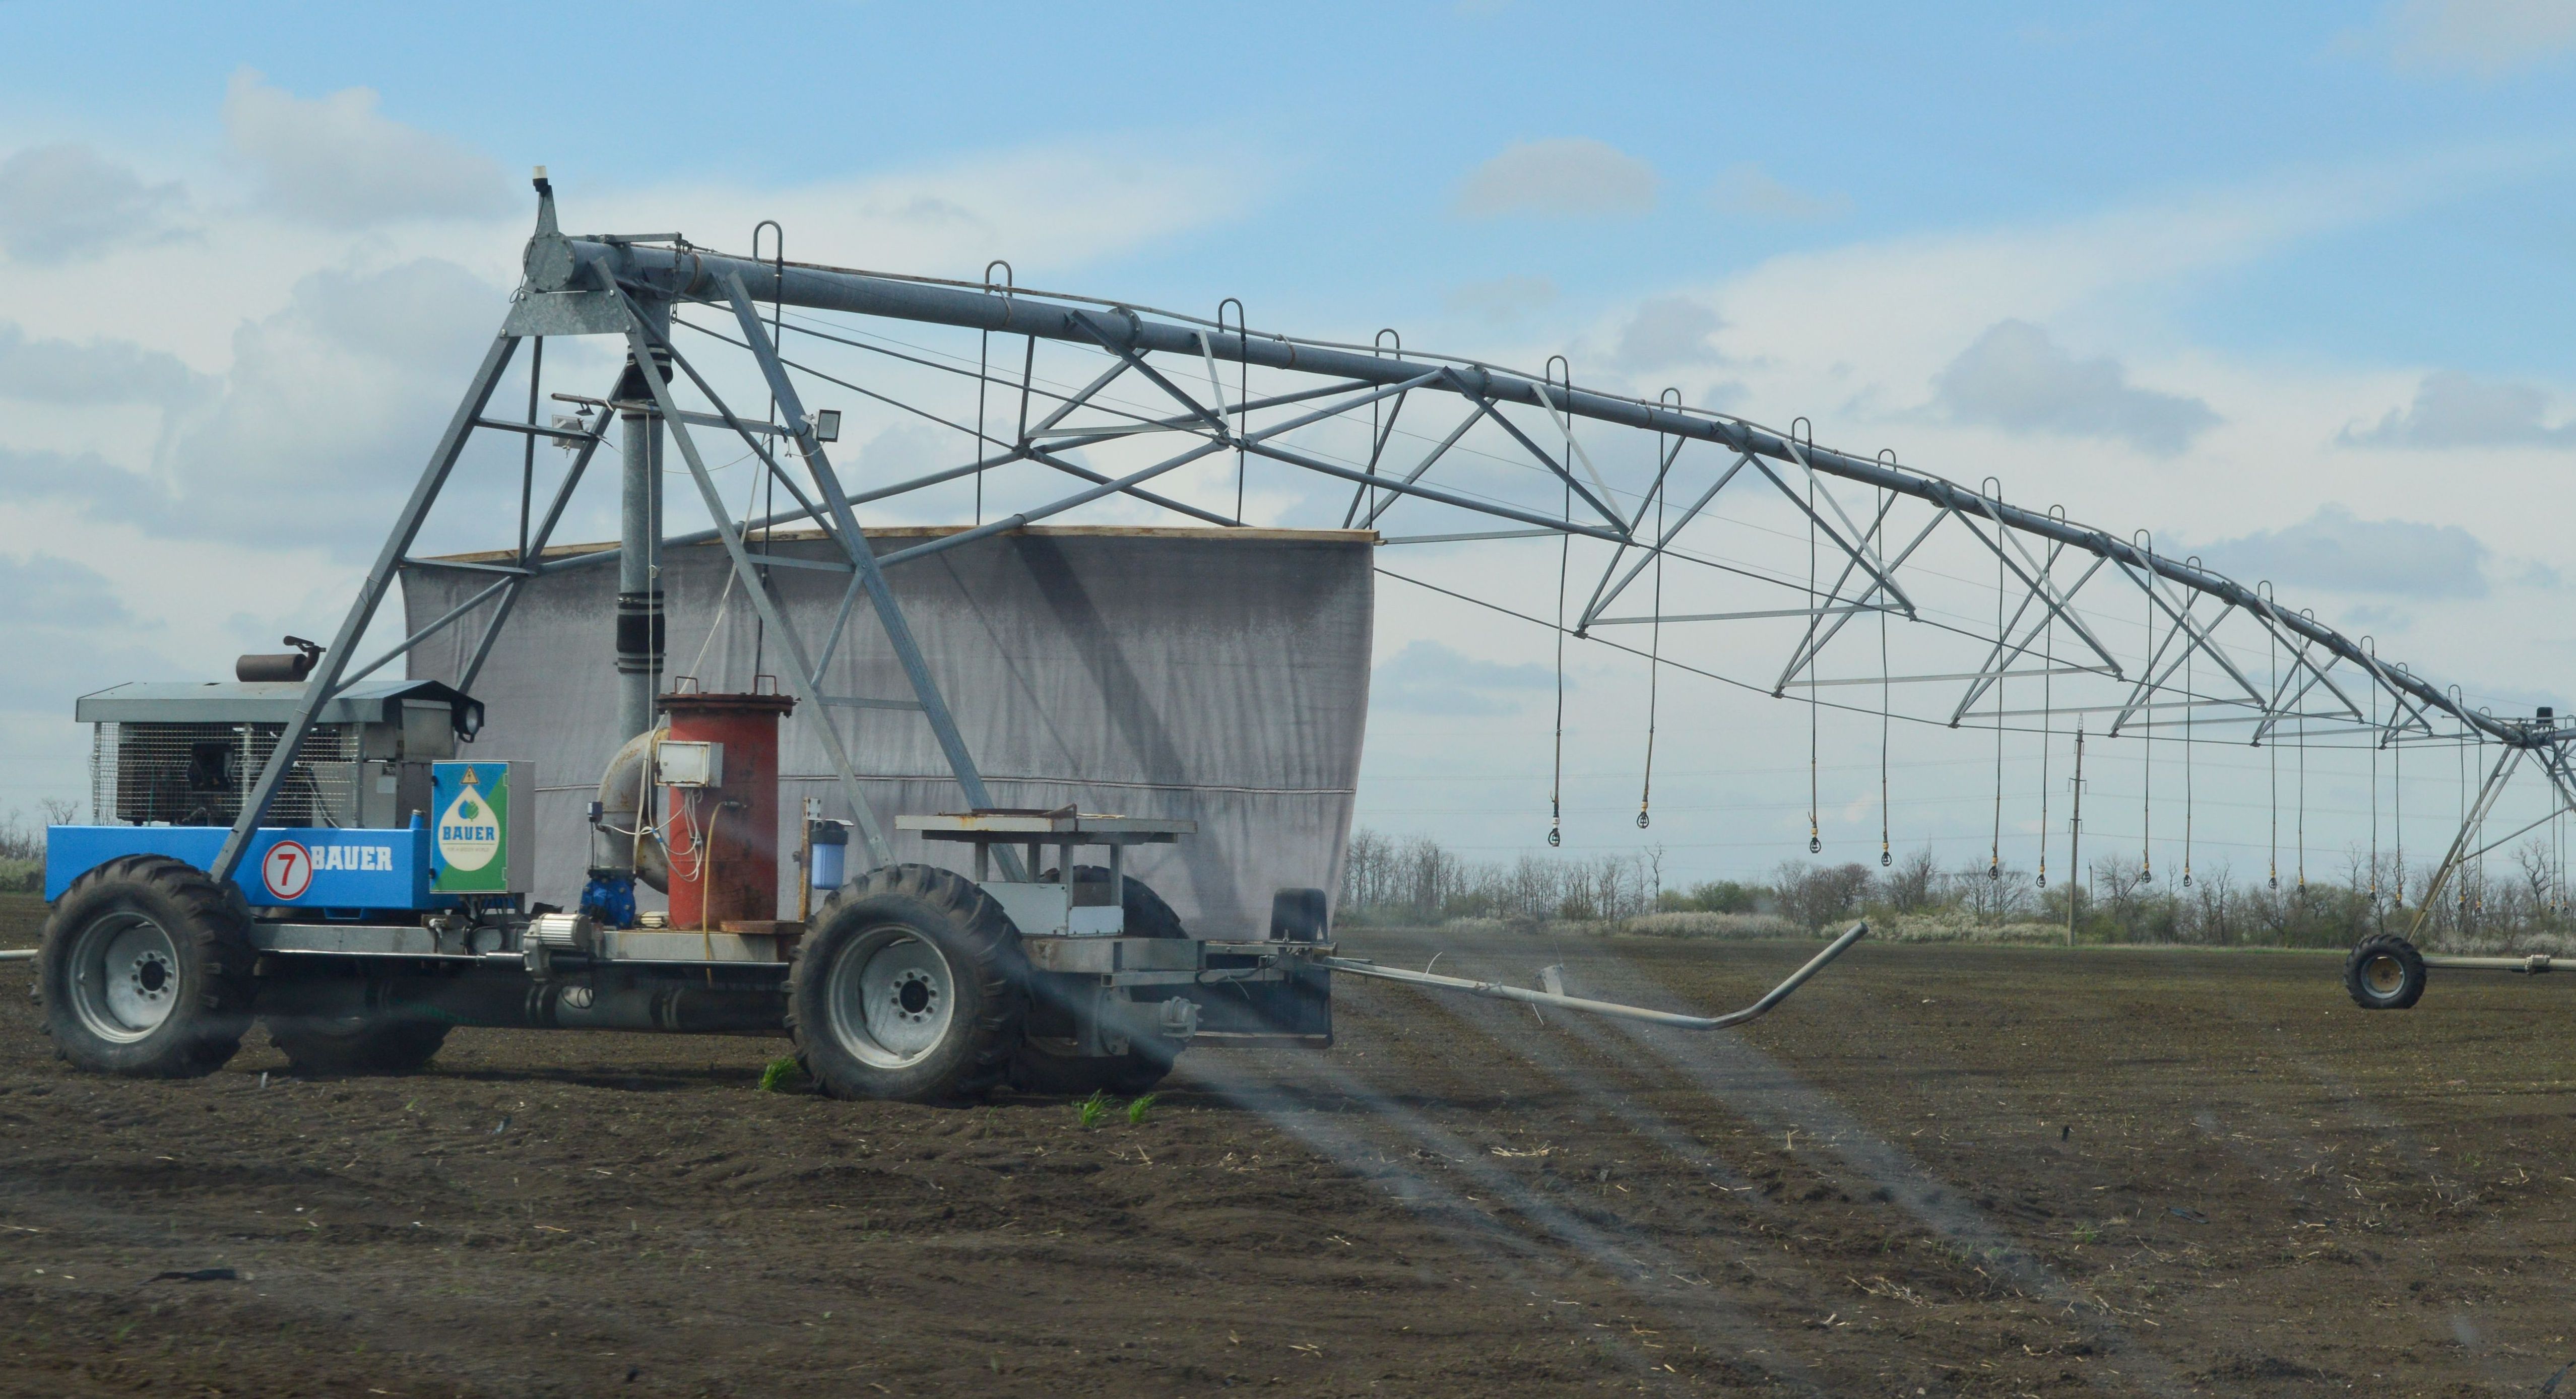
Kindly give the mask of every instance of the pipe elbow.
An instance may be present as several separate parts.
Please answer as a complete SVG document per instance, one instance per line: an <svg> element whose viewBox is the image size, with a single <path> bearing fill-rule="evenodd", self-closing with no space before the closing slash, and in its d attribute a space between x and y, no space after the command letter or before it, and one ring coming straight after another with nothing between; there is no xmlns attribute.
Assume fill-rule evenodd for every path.
<svg viewBox="0 0 2576 1399"><path fill-rule="evenodd" d="M634 736L619 749L606 766L596 795L601 815L594 831L594 867L629 871L657 891L667 892L669 879L667 853L659 837L649 832L650 765L654 751L666 730L658 728Z"/></svg>

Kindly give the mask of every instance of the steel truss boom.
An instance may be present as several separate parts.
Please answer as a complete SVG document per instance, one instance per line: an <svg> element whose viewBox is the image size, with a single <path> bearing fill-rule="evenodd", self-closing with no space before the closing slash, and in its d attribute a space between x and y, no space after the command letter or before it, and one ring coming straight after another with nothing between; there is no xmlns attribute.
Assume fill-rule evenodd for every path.
<svg viewBox="0 0 2576 1399"><path fill-rule="evenodd" d="M2005 501L1991 480L1981 489L1717 413L1574 387L1570 373L1532 376L1450 356L1304 339L1086 297L722 255L670 236L565 237L543 180L537 230L525 249L526 280L242 810L215 870L229 878L324 704L342 688L473 616L484 620L458 684L469 686L531 578L620 559L618 549L547 561L542 552L614 417L626 421L629 477L657 469L637 425L671 435L714 528L658 537L658 548L720 540L744 589L797 672L873 856L887 857L848 748L832 730L831 708L911 710L930 725L968 802L989 806L983 782L884 571L1106 499L1123 498L1220 526L1242 525L1241 472L1258 459L1354 486L1349 519L1372 528L1394 507L1472 511L1518 528L1419 533L1386 542L1542 538L1609 545L1598 580L1568 614L1560 560L1558 627L1803 619L1802 633L1771 694L1860 685L1921 682L1967 683L1947 722L2006 718L2005 681L2092 675L2121 684L2113 729L2155 726L2155 711L2209 705L2265 740L2288 717L2388 743L2434 734L2434 716L2543 759L2562 800L2576 806L2563 748L2576 734L2548 719L2501 719L2373 654L2373 648L2191 559ZM1015 381L976 367L975 424L786 356L776 312L785 307L1027 338L1027 364ZM971 460L861 491L845 486L800 395L799 375L972 436ZM473 433L488 428L526 444L518 543L503 563L414 561L407 554ZM879 556L867 542L855 507L973 476L980 506L985 473L1022 463L1079 480L1081 489ZM540 424L533 367L527 423L491 415L491 400L521 341L568 335L611 336L630 352L627 372L592 425ZM1881 640L1876 678L1817 674L1817 660L1854 617L1875 612L1976 641L1985 655L1974 671L1894 675ZM1803 576L1714 557L1685 537L1732 482L1757 476L1774 490L1749 492L1773 509L1785 498L1808 547ZM362 667L349 657L404 566L487 571L493 582ZM1922 579L1962 581L1914 558L1945 521L1967 532L1992 570L1993 632L1921 603ZM912 686L910 699L824 695L822 677L863 597ZM793 508L737 519L716 490L690 427L732 431ZM745 420L674 342L682 328L748 354L784 422ZM1667 560L1806 594L1802 608L1671 605L1663 595ZM850 573L831 632L809 647L769 588L778 566ZM1579 423L1656 434L1653 483L1621 503ZM2148 633L2133 670L2100 636L2101 607L2074 599L2099 577L2136 586ZM1428 479L1435 467L1470 455L1540 471L1549 497L1521 503ZM1146 487L1227 451L1236 458L1238 498L1230 515ZM1412 462L1389 459L1398 415L1430 393L1463 405L1453 424L1407 430L1424 448ZM754 551L754 532L810 520L840 553L827 562ZM1102 359L1079 386L1040 384L1033 365L1042 340ZM924 352L795 325L786 328L928 372L967 373ZM2230 617L2258 630L2275 659L2260 683L2212 633ZM532 446L543 439L576 452L539 521ZM1355 466L1290 437L1356 422L1369 438ZM1673 479L1684 444L1722 448L1723 471L1702 491ZM2172 690L2176 668L2199 655L2234 687L2222 698ZM991 432L984 395L994 385L1017 394L1015 433ZM1654 604L1644 615L1603 615L1655 564ZM1069 454L1131 444L1150 455L1106 472ZM2357 675L2393 699L2384 723L2344 688ZM1901 500L1929 507L1920 529L1891 515ZM672 316L681 303L714 309L721 326ZM1535 434L1502 410L1515 404L1545 415ZM1502 457L1464 443L1480 427L1502 444ZM673 393L685 383L705 404L684 406ZM2102 712L2076 696L2059 714ZM1860 502L1827 480L1877 493ZM1255 368L1287 384L1250 386Z"/></svg>
<svg viewBox="0 0 2576 1399"><path fill-rule="evenodd" d="M2347 663L2412 704L2510 745L2556 742L2559 731L2483 713L2406 671L2377 663L2359 642L2303 613L2287 611L2225 574L2053 514L2033 511L1934 475L1817 445L1741 419L1586 389L1418 351L1372 349L1239 329L1110 302L1014 288L1006 296L978 286L816 265L735 258L693 247L567 238L559 252L530 245L531 288L539 292L576 292L575 266L593 261L621 279L682 299L725 301L736 278L752 299L814 310L934 324L1106 348L1123 371L1154 352L1336 378L1355 386L1451 393L1483 405L1524 403L1564 423L1579 418L1688 439L1928 503L1942 512L2102 559L2139 578L2157 578L2249 615L2297 650L2295 664L2333 691L2326 669ZM1548 525L1654 551L1660 542L1638 534L1576 479L1566 477L1580 501L1600 507L1604 525L1548 520ZM1423 491L1406 480L1337 468L1276 446L1252 446L1256 453L1396 492ZM2026 550L1996 542L1988 546L2016 552L2006 563L2061 621L2084 630L2039 578ZM1874 586L1897 597L1877 556L1824 525ZM1539 453L1559 476L1565 468Z"/></svg>

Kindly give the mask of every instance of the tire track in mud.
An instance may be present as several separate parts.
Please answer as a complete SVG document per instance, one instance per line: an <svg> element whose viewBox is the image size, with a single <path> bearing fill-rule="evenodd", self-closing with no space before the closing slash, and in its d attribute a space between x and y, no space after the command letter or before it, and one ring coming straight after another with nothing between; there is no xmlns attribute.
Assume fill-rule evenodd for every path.
<svg viewBox="0 0 2576 1399"><path fill-rule="evenodd" d="M1548 1023L1590 1054L1591 1064L1577 1065L1562 1041L1513 1023L1518 1015L1498 1002L1424 998L1426 1013L1441 1014L1517 1051L1576 1097L1589 1117L1610 1120L1646 1145L1698 1171L1715 1165L1743 1179L1748 1168L1778 1179L1784 1169L1766 1162L1724 1163L1688 1147L1685 1134L1641 1104L1673 1097L1670 1078L1678 1074L1727 1116L1788 1140L1803 1132L1861 1179L1852 1183L1814 1172L1801 1200L1778 1208L1794 1231L1801 1216L1854 1199L1848 1185L1885 1212L1902 1215L1885 1226L1892 1233L1908 1222L1957 1248L1977 1250L2031 1295L2068 1308L2103 1305L2078 1293L2031 1258L2018 1238L1967 1204L1961 1194L1741 1039L1721 1031L1709 1038L1660 1027L1562 1014ZM1793 1252L1790 1263L1818 1299L1867 1290L1848 1269L1862 1266L1858 1258L1844 1258L1825 1276ZM1670 1002L1670 994L1631 975L1609 990L1591 986L1576 992L1644 1003ZM2117 1323L2095 1326L2078 1340L2108 1350L2131 1350L2136 1342ZM2154 1392L2180 1394L2188 1389L2159 1358L2138 1349L2151 1367ZM1468 958L1476 976L1509 976L1509 970ZM1746 1218L1738 1225L1753 1243L1770 1223ZM1885 1379L1904 1363L1875 1346ZM1915 1280L1966 1289L1956 1276L1938 1273ZM1821 1299L1807 1315L1839 1310ZM2127 1374L2104 1382L2135 1388ZM1604 1074L1617 1074L1624 1082L1604 1084ZM1837 1241L1809 1235L1830 1248Z"/></svg>

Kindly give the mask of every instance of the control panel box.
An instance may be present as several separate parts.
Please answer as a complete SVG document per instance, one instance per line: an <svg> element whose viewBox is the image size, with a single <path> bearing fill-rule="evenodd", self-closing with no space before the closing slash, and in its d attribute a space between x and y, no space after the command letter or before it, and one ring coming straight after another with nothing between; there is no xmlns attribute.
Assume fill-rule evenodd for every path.
<svg viewBox="0 0 2576 1399"><path fill-rule="evenodd" d="M655 746L656 760L656 781L662 786L680 788L710 788L723 786L724 745L720 742L689 740L664 740Z"/></svg>

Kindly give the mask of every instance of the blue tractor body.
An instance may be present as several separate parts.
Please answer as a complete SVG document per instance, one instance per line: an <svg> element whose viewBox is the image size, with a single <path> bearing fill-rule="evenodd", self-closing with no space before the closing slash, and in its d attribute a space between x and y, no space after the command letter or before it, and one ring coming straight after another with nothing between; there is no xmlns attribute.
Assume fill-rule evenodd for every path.
<svg viewBox="0 0 2576 1399"><path fill-rule="evenodd" d="M388 829L309 827L259 828L233 881L250 905L347 916L362 910L420 911L457 905L457 897L431 894L434 843L426 822L416 817L409 827ZM221 826L55 826L48 829L44 894L48 901L57 901L80 875L114 859L132 855L168 855L201 869L211 869L229 828Z"/></svg>

